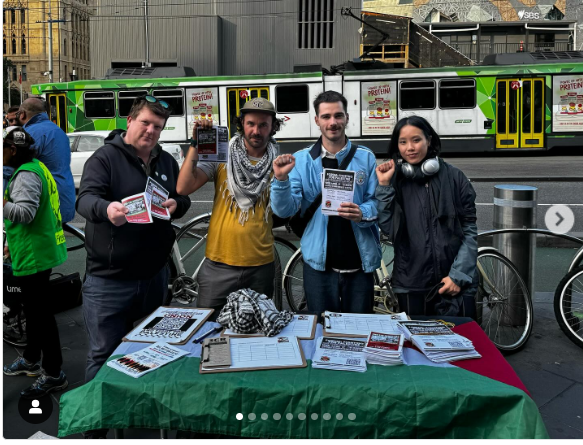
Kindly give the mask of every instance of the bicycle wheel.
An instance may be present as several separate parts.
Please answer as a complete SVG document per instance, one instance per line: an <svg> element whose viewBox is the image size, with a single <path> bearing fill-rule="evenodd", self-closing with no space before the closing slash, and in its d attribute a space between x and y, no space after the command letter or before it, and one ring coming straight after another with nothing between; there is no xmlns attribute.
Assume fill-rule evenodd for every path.
<svg viewBox="0 0 583 445"><path fill-rule="evenodd" d="M172 260L170 265L171 273L169 288L173 298L178 302L182 304L189 304L193 302L198 295L198 285L196 281L196 276L204 258L206 247L206 241L211 214L205 213L194 218L183 225L178 232L172 253Z"/></svg>
<svg viewBox="0 0 583 445"><path fill-rule="evenodd" d="M303 282L303 257L300 249L298 249L287 264L283 274L283 285L288 303L293 312L298 312L307 309L307 302L304 291Z"/></svg>
<svg viewBox="0 0 583 445"><path fill-rule="evenodd" d="M273 300L277 309L280 310L284 309L283 302L283 294L284 290L283 285L283 266L287 264L297 249L295 245L283 238L275 237L274 240L274 255L275 265L274 288Z"/></svg>
<svg viewBox="0 0 583 445"><path fill-rule="evenodd" d="M478 322L487 335L498 349L506 353L518 352L526 343L532 330L533 322L533 307L528 289L513 264L495 249L489 248L481 248L478 253L479 286L476 298L476 305Z"/></svg>
<svg viewBox="0 0 583 445"><path fill-rule="evenodd" d="M567 274L560 282L555 293L554 300L554 309L556 318L560 327L569 339L578 346L583 348L583 265Z"/></svg>

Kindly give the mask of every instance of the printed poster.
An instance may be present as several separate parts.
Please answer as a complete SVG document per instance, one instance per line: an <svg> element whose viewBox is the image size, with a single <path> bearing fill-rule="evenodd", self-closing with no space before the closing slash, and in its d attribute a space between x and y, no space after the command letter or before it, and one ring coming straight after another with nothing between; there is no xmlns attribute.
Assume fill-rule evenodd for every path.
<svg viewBox="0 0 583 445"><path fill-rule="evenodd" d="M197 128L197 148L200 161L225 163L227 161L229 146L229 141L228 128L223 126L214 126L210 129Z"/></svg>
<svg viewBox="0 0 583 445"><path fill-rule="evenodd" d="M324 169L322 180L322 200L321 209L323 214L328 215L338 215L338 209L341 203L352 203L353 199L355 183L355 172L351 171L332 169Z"/></svg>
<svg viewBox="0 0 583 445"><path fill-rule="evenodd" d="M361 85L362 97L361 104L362 126L362 135L391 135L397 120L396 95L397 88L396 81L377 81L373 82L363 82Z"/></svg>
<svg viewBox="0 0 583 445"><path fill-rule="evenodd" d="M187 88L186 92L187 112L188 134L192 135L193 128L195 120L207 120L211 119L215 122L219 123L218 102L218 88Z"/></svg>
<svg viewBox="0 0 583 445"><path fill-rule="evenodd" d="M583 75L578 74L573 75L557 76L553 78L553 122L552 126L553 132L583 132Z"/></svg>
<svg viewBox="0 0 583 445"><path fill-rule="evenodd" d="M153 222L152 217L150 211L150 207L147 202L146 198L145 193L141 193L122 199L121 201L124 206L129 210L126 216L128 223L133 223L144 224Z"/></svg>

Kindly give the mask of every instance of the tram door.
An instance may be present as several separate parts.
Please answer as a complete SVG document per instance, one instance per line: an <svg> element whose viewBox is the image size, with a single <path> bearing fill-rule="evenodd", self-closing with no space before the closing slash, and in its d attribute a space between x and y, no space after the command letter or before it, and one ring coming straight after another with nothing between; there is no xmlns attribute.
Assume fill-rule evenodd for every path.
<svg viewBox="0 0 583 445"><path fill-rule="evenodd" d="M47 100L49 104L49 119L54 123L60 127L63 131L67 132L67 117L66 102L66 98L65 94L47 94Z"/></svg>
<svg viewBox="0 0 583 445"><path fill-rule="evenodd" d="M496 81L496 148L530 148L543 147L544 141L544 79L505 79Z"/></svg>
<svg viewBox="0 0 583 445"><path fill-rule="evenodd" d="M259 97L269 100L269 87L266 86L262 87L256 87L250 88L240 87L227 89L228 105L228 126L231 138L237 132L235 118L240 115L240 110L248 100Z"/></svg>

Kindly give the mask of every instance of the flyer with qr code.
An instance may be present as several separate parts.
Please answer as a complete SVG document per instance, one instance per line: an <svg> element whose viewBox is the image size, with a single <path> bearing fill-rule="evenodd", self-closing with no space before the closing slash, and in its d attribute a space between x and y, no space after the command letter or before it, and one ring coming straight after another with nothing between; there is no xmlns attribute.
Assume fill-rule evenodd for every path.
<svg viewBox="0 0 583 445"><path fill-rule="evenodd" d="M223 126L213 126L212 128L208 129L197 128L197 148L200 161L208 162L225 163L228 157L229 141L228 128Z"/></svg>
<svg viewBox="0 0 583 445"><path fill-rule="evenodd" d="M180 349L163 342L158 342L141 350L107 362L108 366L134 378L138 378L163 366L184 356L189 354L189 351Z"/></svg>
<svg viewBox="0 0 583 445"><path fill-rule="evenodd" d="M121 200L121 203L128 209L128 213L125 215L128 222L129 223L145 224L153 222L149 206L146 199L145 193L135 194Z"/></svg>
<svg viewBox="0 0 583 445"><path fill-rule="evenodd" d="M323 214L328 215L338 215L338 209L343 202L352 204L353 200L356 173L351 171L332 169L324 169L322 179L322 202L321 209Z"/></svg>
<svg viewBox="0 0 583 445"><path fill-rule="evenodd" d="M361 372L365 372L367 369L365 357L363 352L366 342L361 340L324 337L320 337L317 342L317 346L312 359L312 368L316 368L335 370L341 370Z"/></svg>
<svg viewBox="0 0 583 445"><path fill-rule="evenodd" d="M149 205L152 216L162 219L169 220L171 217L168 208L162 206L163 203L168 200L169 192L165 188L152 178L148 176L145 193L146 198Z"/></svg>

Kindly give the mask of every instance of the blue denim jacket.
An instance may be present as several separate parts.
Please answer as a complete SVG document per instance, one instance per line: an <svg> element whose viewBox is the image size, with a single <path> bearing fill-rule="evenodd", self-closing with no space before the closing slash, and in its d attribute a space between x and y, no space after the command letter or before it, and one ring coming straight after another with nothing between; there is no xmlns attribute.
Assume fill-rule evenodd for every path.
<svg viewBox="0 0 583 445"><path fill-rule="evenodd" d="M356 182L353 201L360 206L363 218L359 223L351 222L362 261L362 267L365 272L372 272L380 266L381 250L377 220L377 210L375 192L378 182L376 175L376 160L374 155L367 147L359 147L346 170L356 171ZM271 206L274 213L283 218L291 217L301 208L303 214L321 191L321 175L323 171L321 156L321 145L319 142L295 154L295 167L290 173L287 181L279 181L274 178L271 185ZM317 210L308 224L301 240L301 245L304 261L314 269L324 272L326 265L327 235L328 216ZM336 155L339 165L350 150L351 141ZM333 240L341 243L343 240Z"/></svg>

